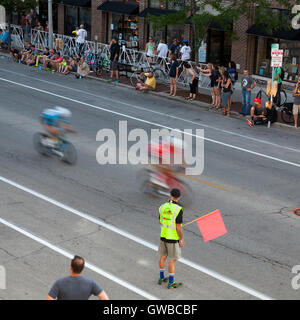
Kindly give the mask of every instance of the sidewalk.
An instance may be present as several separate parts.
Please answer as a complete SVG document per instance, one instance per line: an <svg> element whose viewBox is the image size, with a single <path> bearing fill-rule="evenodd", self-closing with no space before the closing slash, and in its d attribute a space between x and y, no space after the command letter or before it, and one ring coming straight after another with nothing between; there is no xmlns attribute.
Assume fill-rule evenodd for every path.
<svg viewBox="0 0 300 320"><path fill-rule="evenodd" d="M151 94L155 95L175 101L183 102L184 104L188 104L203 108L211 112L218 113L222 116L223 109L216 110L215 108L211 108L210 104L211 102L210 89L199 88L198 93L194 101L183 100L189 95L189 88L178 88L176 97L169 97L169 85L167 84L157 83L156 90L146 93L140 93L143 94ZM241 85L239 81L235 86L235 90L233 96L233 101L231 109L231 117L243 120L246 126L246 121L244 121L248 118L239 114L242 108L241 99ZM270 127L279 128L284 128L282 129L297 131L292 124L286 124L282 122L280 112L278 112L278 118L277 122L273 123ZM130 89L135 90L135 88L131 85L130 81L125 74L121 73L120 76L120 81L117 85L124 86ZM104 71L101 77L97 77L92 71L87 77L87 78L95 80L102 81L106 82L110 75L110 73ZM0 51L0 58L5 59L10 59L9 54L3 51ZM259 89L259 85L257 88L254 88L251 99L254 100ZM289 97L290 94L287 91L288 97L288 101L293 101ZM115 85L113 82L112 85Z"/></svg>

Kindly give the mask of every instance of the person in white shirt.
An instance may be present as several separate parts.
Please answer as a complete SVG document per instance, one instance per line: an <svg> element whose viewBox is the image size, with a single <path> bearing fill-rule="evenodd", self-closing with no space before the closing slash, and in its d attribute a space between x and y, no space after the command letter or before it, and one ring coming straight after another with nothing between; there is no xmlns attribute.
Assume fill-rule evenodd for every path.
<svg viewBox="0 0 300 320"><path fill-rule="evenodd" d="M180 51L181 56L181 60L184 61L189 61L191 58L191 51L192 51L190 46L188 44L188 40L184 40L183 42L184 44Z"/></svg>
<svg viewBox="0 0 300 320"><path fill-rule="evenodd" d="M168 52L168 48L167 44L165 44L163 40L160 40L160 42L157 49L158 56L159 58L163 58L163 59L167 58Z"/></svg>
<svg viewBox="0 0 300 320"><path fill-rule="evenodd" d="M78 52L80 55L82 52L87 35L87 31L84 28L84 24L80 25L80 29L76 32L77 38L76 40Z"/></svg>

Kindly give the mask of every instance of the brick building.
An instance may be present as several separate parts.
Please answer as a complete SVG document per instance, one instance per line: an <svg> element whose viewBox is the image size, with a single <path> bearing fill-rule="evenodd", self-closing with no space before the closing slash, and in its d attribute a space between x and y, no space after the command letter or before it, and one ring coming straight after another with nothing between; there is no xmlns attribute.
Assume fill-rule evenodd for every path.
<svg viewBox="0 0 300 320"><path fill-rule="evenodd" d="M75 27L84 22L90 40L108 43L113 35L126 42L127 47L136 49L143 50L150 34L157 41L163 38L169 45L174 37L181 40L190 38L191 25L169 26L154 31L151 24L145 20L148 13L157 16L170 13L182 8L184 0L175 2L171 0L129 0L125 1L119 0L54 0L54 27L58 33L71 34ZM236 62L240 72L247 67L251 73L266 77L270 76L271 70L270 65L271 47L272 43L279 43L281 49L284 49L284 67L286 80L294 80L299 72L300 54L300 32L295 30L289 31L283 30L275 31L271 37L253 23L255 10L253 6L250 18L243 17L238 21L234 21L232 27L238 36L238 41L232 41L226 34L221 26L213 23L208 30L207 37L199 50L199 57L201 62L210 62L222 65L226 65L231 60ZM274 3L273 7L280 16L287 15L286 10Z"/></svg>

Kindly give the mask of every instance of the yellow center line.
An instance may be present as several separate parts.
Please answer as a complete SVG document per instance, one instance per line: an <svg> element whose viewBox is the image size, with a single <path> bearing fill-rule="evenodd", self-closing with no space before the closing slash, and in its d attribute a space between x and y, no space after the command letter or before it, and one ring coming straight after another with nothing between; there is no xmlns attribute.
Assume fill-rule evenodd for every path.
<svg viewBox="0 0 300 320"><path fill-rule="evenodd" d="M177 172L173 172L173 174L181 176L189 180L190 180L206 185L217 189L220 190L228 192L232 192L232 190L228 188L223 187L209 182L202 179L196 178L192 176L188 176L182 173ZM151 164L148 165L154 167L156 166L152 164Z"/></svg>

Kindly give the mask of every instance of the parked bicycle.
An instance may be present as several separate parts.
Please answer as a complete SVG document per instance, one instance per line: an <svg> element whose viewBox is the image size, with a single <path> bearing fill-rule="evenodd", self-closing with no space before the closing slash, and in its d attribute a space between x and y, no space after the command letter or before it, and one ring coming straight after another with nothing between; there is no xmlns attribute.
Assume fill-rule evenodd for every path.
<svg viewBox="0 0 300 320"><path fill-rule="evenodd" d="M259 85L260 89L258 93L257 94L256 98L260 98L262 100L260 101L265 101L270 100L270 95L267 94L267 93L262 86L266 85L265 81L259 80L260 79L255 79L256 83ZM287 99L287 95L284 89L281 89L280 92L280 103L279 105L276 101L275 102L273 97L273 101L274 104L277 108L282 107L286 104Z"/></svg>

